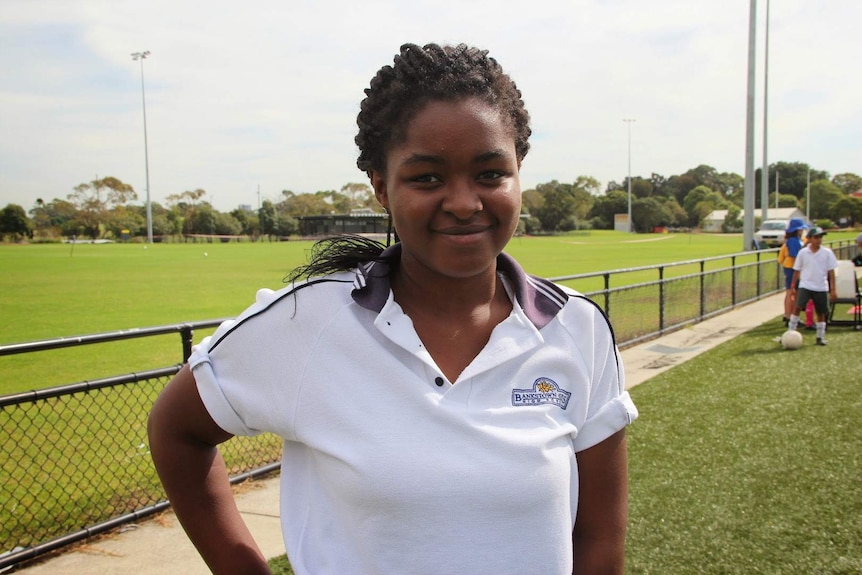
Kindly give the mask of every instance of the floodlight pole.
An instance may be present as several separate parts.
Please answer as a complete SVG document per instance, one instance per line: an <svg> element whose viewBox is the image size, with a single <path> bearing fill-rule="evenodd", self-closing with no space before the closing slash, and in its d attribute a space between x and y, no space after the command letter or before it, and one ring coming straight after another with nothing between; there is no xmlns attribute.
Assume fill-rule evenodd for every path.
<svg viewBox="0 0 862 575"><path fill-rule="evenodd" d="M627 124L628 132L628 202L627 225L627 233L631 233L633 228L632 227L632 190L631 167L631 123L635 121L635 119L622 119Z"/></svg>
<svg viewBox="0 0 862 575"><path fill-rule="evenodd" d="M151 54L148 50L141 52L136 52L131 54L133 61L140 61L142 98L144 135L145 153L146 200L147 241L151 245L153 242L152 211L150 197L150 188L148 164L148 147L147 132L146 111L145 96L144 73L143 61Z"/></svg>
<svg viewBox="0 0 862 575"><path fill-rule="evenodd" d="M811 223L810 216L810 168L808 168L807 173L806 197L806 217L807 223Z"/></svg>
<svg viewBox="0 0 862 575"><path fill-rule="evenodd" d="M767 150L768 128L768 80L769 58L769 0L766 0L765 43L764 70L763 139L763 165L761 177L761 201L762 221L765 222L768 218L768 191L769 173ZM778 206L778 194L777 185L778 177L776 173L776 209Z"/></svg>
<svg viewBox="0 0 862 575"><path fill-rule="evenodd" d="M750 0L747 85L746 108L745 174L744 184L743 217L743 251L754 249L754 201L754 131L755 69L756 7L756 0Z"/></svg>

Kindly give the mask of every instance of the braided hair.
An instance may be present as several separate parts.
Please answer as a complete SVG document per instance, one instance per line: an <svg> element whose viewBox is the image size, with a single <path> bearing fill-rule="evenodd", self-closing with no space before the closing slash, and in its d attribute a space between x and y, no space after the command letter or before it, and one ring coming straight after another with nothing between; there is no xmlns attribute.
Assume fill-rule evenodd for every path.
<svg viewBox="0 0 862 575"><path fill-rule="evenodd" d="M403 44L393 63L380 69L365 90L357 120L359 130L354 140L360 151L356 166L370 176L372 171L386 172L386 151L392 145L403 143L410 121L428 102L439 101L451 102L473 97L479 98L499 111L503 120L511 131L519 165L529 150L529 115L524 105L519 89L494 58L488 57L488 51L461 44L453 46ZM297 279L352 269L362 262L381 260L380 254L386 246L381 243L356 236L342 235L318 241L312 250L310 263L294 270L285 280L289 282Z"/></svg>
<svg viewBox="0 0 862 575"><path fill-rule="evenodd" d="M453 101L469 97L478 97L499 110L514 135L516 155L519 162L523 160L529 149L528 139L531 133L528 113L521 98L521 93L509 76L505 74L496 60L487 56L488 52L461 44L454 47L428 44L423 47L405 43L394 59L394 65L381 68L371 82L357 118L358 133L354 140L361 152L356 162L359 169L366 172L373 170L385 172L385 152L390 145L403 142L410 119L430 101Z"/></svg>

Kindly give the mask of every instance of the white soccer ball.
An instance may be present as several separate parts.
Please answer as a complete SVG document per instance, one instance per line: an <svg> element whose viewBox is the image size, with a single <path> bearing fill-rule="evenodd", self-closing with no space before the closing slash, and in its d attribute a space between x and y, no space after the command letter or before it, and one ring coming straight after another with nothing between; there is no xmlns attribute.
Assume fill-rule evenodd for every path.
<svg viewBox="0 0 862 575"><path fill-rule="evenodd" d="M204 252L204 257L207 257L208 255L208 253L206 252Z"/></svg>
<svg viewBox="0 0 862 575"><path fill-rule="evenodd" d="M801 333L795 330L787 330L781 337L781 344L784 349L791 350L799 349L803 343L803 337Z"/></svg>

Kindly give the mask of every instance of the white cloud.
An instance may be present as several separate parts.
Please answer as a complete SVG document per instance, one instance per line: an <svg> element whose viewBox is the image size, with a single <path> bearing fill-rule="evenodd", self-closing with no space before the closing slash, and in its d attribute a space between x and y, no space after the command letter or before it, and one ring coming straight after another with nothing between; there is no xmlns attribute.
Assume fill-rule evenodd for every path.
<svg viewBox="0 0 862 575"><path fill-rule="evenodd" d="M624 179L627 168L627 133L622 118L636 118L632 128L632 173L673 175L704 163L723 171L743 172L748 1L625 0L408 2L376 0L209 2L101 0L5 0L0 15L0 180L0 204L15 202L30 208L37 197L64 197L75 185L97 176L114 175L145 193L140 67L128 54L149 49L152 54L144 63L152 199L188 189L205 188L222 210L256 202L258 185L263 198L277 198L283 188L301 192L335 188L365 178L355 167L355 118L362 92L377 69L391 61L401 42L466 42L489 49L518 83L533 118L534 144L521 172L524 188L551 179L570 181L584 173L603 181ZM856 29L862 7L853 0L816 4L799 0L772 2L770 18L769 161L804 161L833 173L862 171L860 77L855 73L859 52ZM758 117L762 106L763 1L759 21ZM762 164L760 140L755 164Z"/></svg>

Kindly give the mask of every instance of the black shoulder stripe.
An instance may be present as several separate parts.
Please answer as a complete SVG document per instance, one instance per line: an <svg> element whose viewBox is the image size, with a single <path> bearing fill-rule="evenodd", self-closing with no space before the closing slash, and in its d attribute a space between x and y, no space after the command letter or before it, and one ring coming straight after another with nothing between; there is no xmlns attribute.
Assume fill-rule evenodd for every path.
<svg viewBox="0 0 862 575"><path fill-rule="evenodd" d="M234 325L228 330L217 340L210 346L209 351L213 351L225 338L238 328L249 320L262 314L271 308L275 304L305 288L313 285L326 282L347 283L353 283L353 280L340 280L328 278L317 278L319 279L310 280L286 292L271 302L265 307L255 313L248 315Z"/></svg>
<svg viewBox="0 0 862 575"><path fill-rule="evenodd" d="M569 295L571 297L583 300L589 303L596 308L604 319L607 325L611 335L615 360L618 377L618 381L620 382L621 386L620 392L626 391L622 387L622 377L620 366L619 357L614 330L612 325L608 317L602 308L592 300L583 295Z"/></svg>

